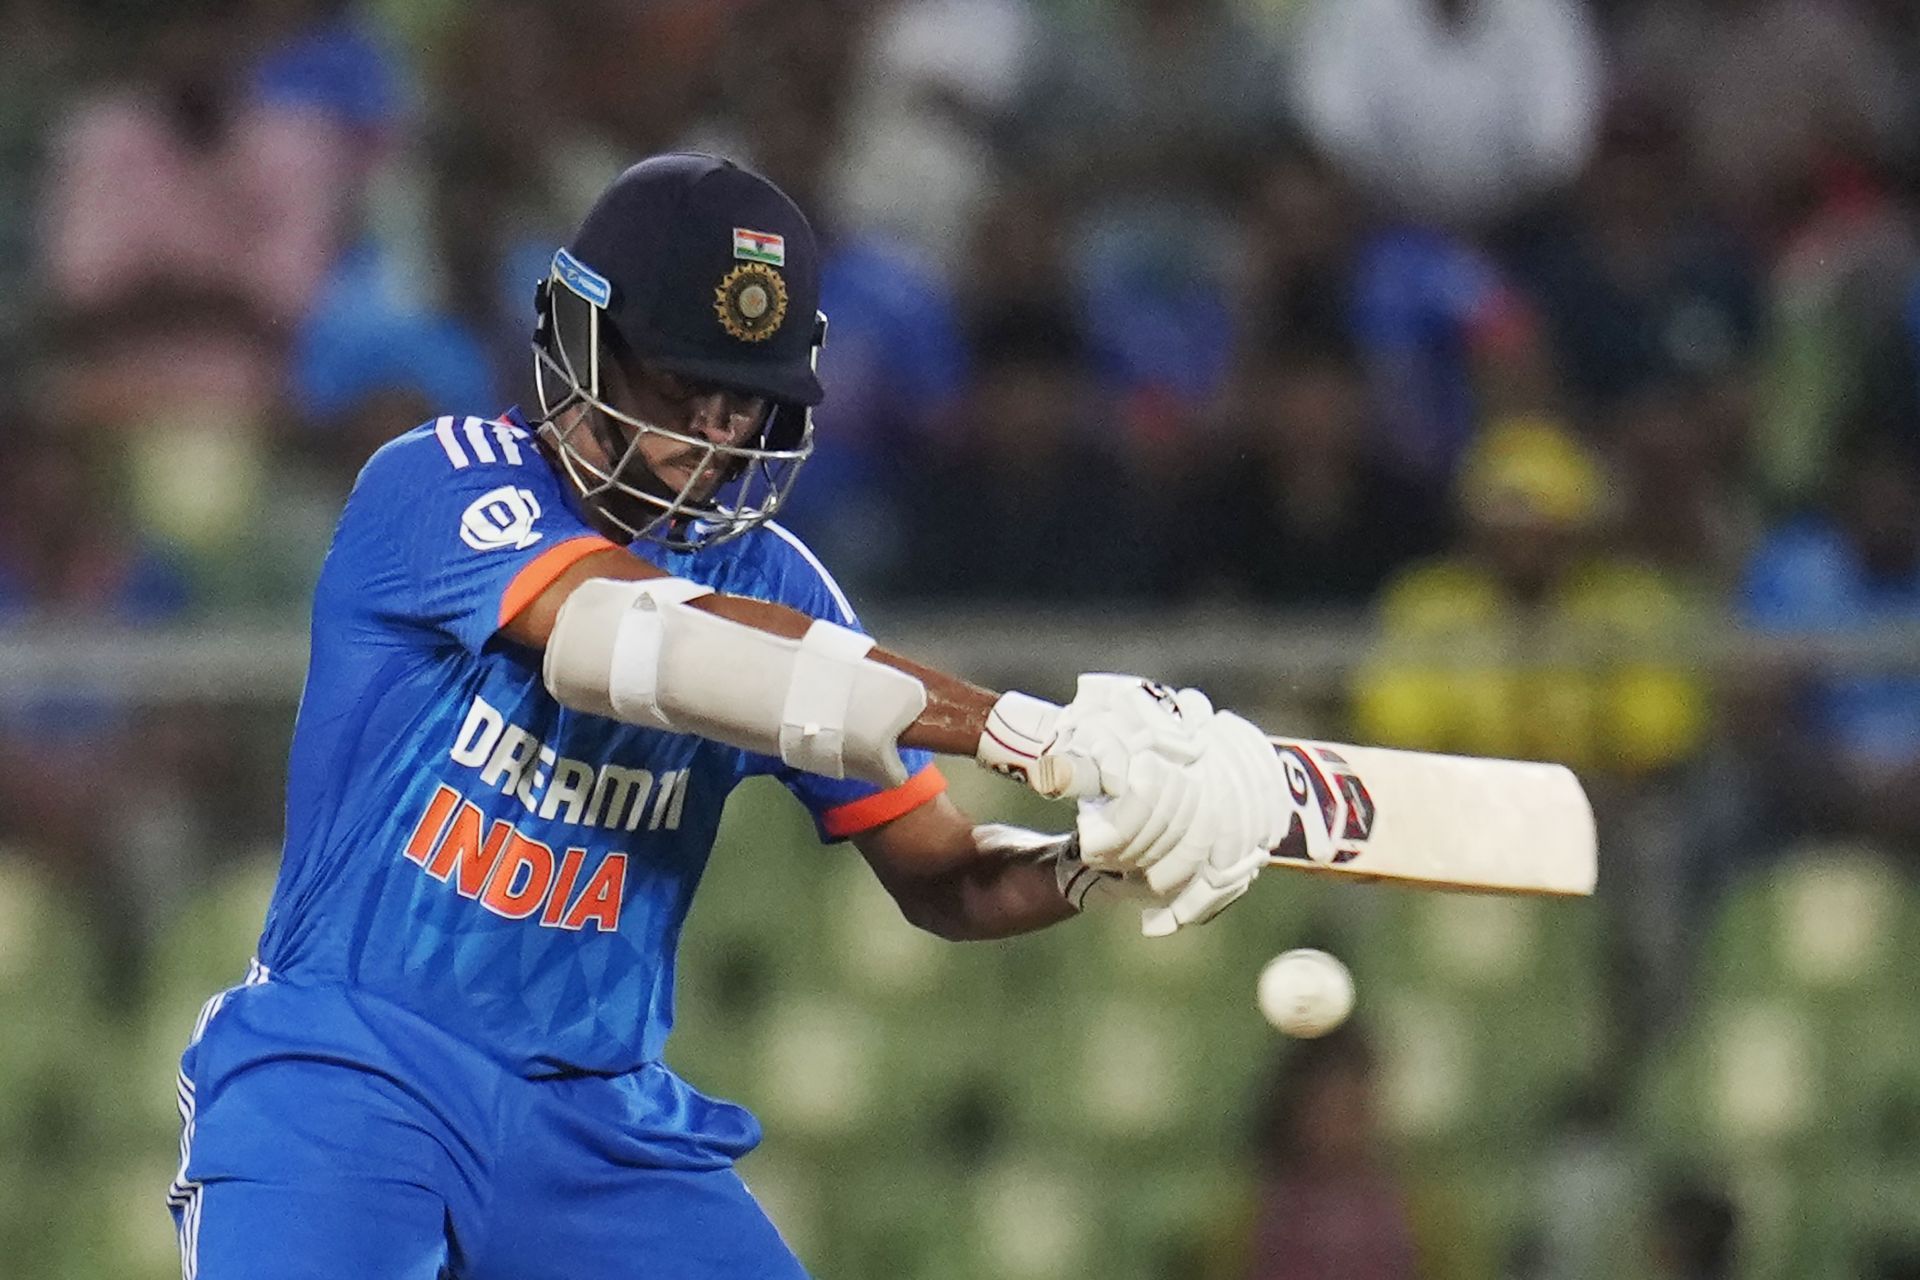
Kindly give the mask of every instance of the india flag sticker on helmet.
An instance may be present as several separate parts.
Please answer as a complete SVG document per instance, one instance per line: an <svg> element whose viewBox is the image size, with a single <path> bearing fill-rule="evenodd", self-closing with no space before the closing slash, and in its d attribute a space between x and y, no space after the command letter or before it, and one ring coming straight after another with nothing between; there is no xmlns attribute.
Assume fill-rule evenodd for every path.
<svg viewBox="0 0 1920 1280"><path fill-rule="evenodd" d="M784 265L784 236L744 228L733 228L733 258L779 266Z"/></svg>

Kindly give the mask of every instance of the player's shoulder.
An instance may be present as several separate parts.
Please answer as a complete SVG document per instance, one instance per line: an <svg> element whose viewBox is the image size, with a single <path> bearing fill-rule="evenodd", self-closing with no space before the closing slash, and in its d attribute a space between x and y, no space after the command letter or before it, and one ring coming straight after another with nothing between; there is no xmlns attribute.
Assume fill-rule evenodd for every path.
<svg viewBox="0 0 1920 1280"><path fill-rule="evenodd" d="M545 467L544 460L535 446L530 430L511 416L494 417L450 415L429 420L392 439L375 452L362 470L361 483L400 480L419 482L476 471Z"/></svg>
<svg viewBox="0 0 1920 1280"><path fill-rule="evenodd" d="M776 521L768 520L732 543L739 565L762 583L767 598L846 625L858 625L857 616L849 600L827 567L799 536Z"/></svg>

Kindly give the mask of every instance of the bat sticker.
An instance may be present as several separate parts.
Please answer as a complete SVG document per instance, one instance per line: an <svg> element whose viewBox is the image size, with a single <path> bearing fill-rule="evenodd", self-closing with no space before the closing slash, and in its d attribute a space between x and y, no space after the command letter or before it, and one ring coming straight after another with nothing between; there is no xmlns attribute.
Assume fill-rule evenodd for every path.
<svg viewBox="0 0 1920 1280"><path fill-rule="evenodd" d="M1318 748L1311 754L1300 746L1289 743L1276 743L1296 806L1304 805L1310 790L1326 826L1338 843L1330 860L1339 865L1360 857L1360 846L1371 836L1377 809L1365 785L1346 760L1334 751ZM1282 857L1307 858L1304 830L1297 821L1275 854Z"/></svg>

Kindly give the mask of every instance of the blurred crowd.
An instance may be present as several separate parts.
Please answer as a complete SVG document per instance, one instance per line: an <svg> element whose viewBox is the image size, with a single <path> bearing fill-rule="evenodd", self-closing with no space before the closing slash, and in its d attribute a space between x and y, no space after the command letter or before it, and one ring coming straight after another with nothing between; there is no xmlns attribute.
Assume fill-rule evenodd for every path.
<svg viewBox="0 0 1920 1280"><path fill-rule="evenodd" d="M593 193L628 160L666 147L712 148L764 169L813 212L827 247L821 441L788 514L858 599L1015 610L1074 605L1124 618L1212 604L1372 614L1383 645L1353 684L1354 733L1419 748L1559 758L1602 778L1670 777L1686 765L1762 805L1690 804L1694 845L1840 825L1912 845L1920 830L1920 680L1774 670L1709 681L1685 640L1724 621L1797 634L1920 615L1920 16L1888 0L914 0L350 3L346 0L198 0L165 6L8 0L0 257L0 388L12 449L0 485L0 626L300 617L341 496L378 442L438 412L494 412L528 397L530 287ZM13 770L13 807L61 813L59 768ZM35 710L29 754L96 729L73 706Z"/></svg>
<svg viewBox="0 0 1920 1280"><path fill-rule="evenodd" d="M1217 604L1367 618L1379 641L1355 673L1341 726L1359 740L1573 763L1601 806L1633 1034L1653 1038L1686 1008L1681 965L1704 905L1741 870L1808 839L1863 838L1920 871L1920 669L1836 671L1790 661L1706 670L1697 639L1732 624L1765 634L1836 634L1920 620L1920 12L1904 0L273 0L269 0L0 0L0 398L9 448L0 476L0 629L300 618L338 506L370 451L424 418L527 403L532 285L593 194L627 162L663 148L712 149L765 171L811 212L826 248L820 439L787 515L859 601L1034 612L1067 606L1123 623ZM53 851L77 881L167 885L228 832L274 830L277 723L215 735L123 705L51 696L0 706L0 842ZM100 803L94 763L122 759L141 804ZM165 895L112 898L112 914L137 916Z"/></svg>

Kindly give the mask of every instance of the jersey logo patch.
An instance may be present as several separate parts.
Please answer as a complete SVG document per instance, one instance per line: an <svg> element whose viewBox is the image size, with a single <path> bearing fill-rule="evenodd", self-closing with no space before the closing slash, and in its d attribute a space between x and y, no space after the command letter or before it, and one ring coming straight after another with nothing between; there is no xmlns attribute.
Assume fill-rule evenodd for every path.
<svg viewBox="0 0 1920 1280"><path fill-rule="evenodd" d="M482 552L510 548L521 551L539 541L543 535L532 527L541 514L540 504L532 491L512 486L501 486L480 496L467 507L461 518L460 537L469 547Z"/></svg>

